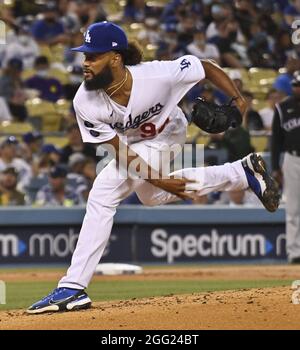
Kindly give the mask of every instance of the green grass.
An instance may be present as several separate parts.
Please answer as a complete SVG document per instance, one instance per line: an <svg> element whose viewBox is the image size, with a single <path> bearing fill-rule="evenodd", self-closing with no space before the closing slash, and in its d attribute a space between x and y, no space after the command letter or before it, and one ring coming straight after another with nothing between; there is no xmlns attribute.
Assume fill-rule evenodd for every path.
<svg viewBox="0 0 300 350"><path fill-rule="evenodd" d="M93 301L120 300L135 298L139 298L155 296L161 296L173 294L198 293L211 291L231 290L249 288L259 288L290 285L292 281L284 280L236 281L206 281L184 280L178 280L176 281L96 281L92 283L88 290L89 295ZM6 294L7 298L5 305L0 305L0 310L5 310L23 308L27 307L49 293L56 286L56 282L40 282L10 282L6 284L7 292Z"/></svg>

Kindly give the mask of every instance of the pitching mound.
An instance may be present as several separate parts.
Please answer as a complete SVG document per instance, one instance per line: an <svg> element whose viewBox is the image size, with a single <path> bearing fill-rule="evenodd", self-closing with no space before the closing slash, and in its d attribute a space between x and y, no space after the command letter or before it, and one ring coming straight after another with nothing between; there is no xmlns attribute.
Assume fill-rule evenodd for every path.
<svg viewBox="0 0 300 350"><path fill-rule="evenodd" d="M20 310L4 311L0 312L0 329L102 329L106 330L115 329L196 329L300 329L300 305L295 305L291 303L292 290L288 287L274 287L218 292L195 293L187 295L174 295L110 302L95 302L91 309L83 311L36 315L28 315ZM245 279L262 278L266 279L270 278L294 279L300 272L299 267L284 266L266 267L232 267L188 269L185 273L182 269L155 269L146 271L144 275L134 276L122 276L118 278L142 279L182 278L187 276L202 280L224 278L231 279ZM96 278L108 279L117 278L101 276ZM8 275L6 280L13 277Z"/></svg>

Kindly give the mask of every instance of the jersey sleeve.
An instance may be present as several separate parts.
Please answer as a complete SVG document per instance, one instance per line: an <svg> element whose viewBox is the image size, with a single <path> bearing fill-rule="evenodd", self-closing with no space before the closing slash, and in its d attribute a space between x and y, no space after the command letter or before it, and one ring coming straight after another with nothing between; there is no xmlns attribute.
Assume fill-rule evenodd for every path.
<svg viewBox="0 0 300 350"><path fill-rule="evenodd" d="M200 81L205 78L205 72L200 59L192 55L186 55L181 57L176 60L172 61L169 66L169 72L172 85L172 96L176 99L177 103L181 100L184 95L196 84Z"/></svg>
<svg viewBox="0 0 300 350"><path fill-rule="evenodd" d="M171 62L169 69L170 74L174 84L183 85L195 84L201 80L205 78L205 74L204 69L200 60L200 59L195 56L191 55L185 55Z"/></svg>
<svg viewBox="0 0 300 350"><path fill-rule="evenodd" d="M110 126L110 125L103 122L99 122L89 121L87 116L85 114L74 101L74 108L76 115L77 122L80 130L83 142L90 143L102 143L107 141L115 137L116 133Z"/></svg>

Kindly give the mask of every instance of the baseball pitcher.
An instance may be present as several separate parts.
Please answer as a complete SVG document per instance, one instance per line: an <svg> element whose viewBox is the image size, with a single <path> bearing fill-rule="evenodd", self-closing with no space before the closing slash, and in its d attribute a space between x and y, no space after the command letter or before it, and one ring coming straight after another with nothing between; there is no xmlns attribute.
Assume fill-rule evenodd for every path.
<svg viewBox="0 0 300 350"><path fill-rule="evenodd" d="M245 100L228 76L219 66L208 60L201 60L189 54L172 61L163 61L141 62L141 53L135 45L128 42L126 35L122 28L110 22L93 23L85 33L83 45L71 50L83 52L85 57L83 64L84 79L74 99L74 107L83 142L100 144L113 153L114 158L98 175L89 194L85 215L76 248L73 255L71 264L65 276L60 280L56 289L47 296L29 307L27 312L33 314L52 311L76 310L90 307L91 301L85 291L100 260L110 235L117 206L126 197L135 191L143 204L151 206L159 205L182 199L194 198L215 191L227 191L251 188L268 211L275 211L280 203L276 182L268 175L263 159L255 153L235 162L219 166L188 168L179 170L167 175L162 172L161 155L165 149L170 149L175 145L183 146L186 139L187 118L177 105L186 93L196 84L203 79L208 79L232 99L230 104L222 106L210 104L200 98L195 103L192 115L192 121L206 132L218 133L241 124L243 114L246 108Z"/></svg>

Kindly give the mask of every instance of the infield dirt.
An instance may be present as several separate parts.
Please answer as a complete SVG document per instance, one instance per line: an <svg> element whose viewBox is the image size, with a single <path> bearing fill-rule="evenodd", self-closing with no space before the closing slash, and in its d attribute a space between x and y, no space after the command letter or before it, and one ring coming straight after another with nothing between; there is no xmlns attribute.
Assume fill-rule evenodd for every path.
<svg viewBox="0 0 300 350"><path fill-rule="evenodd" d="M28 315L22 310L0 311L0 329L102 329L106 330L117 329L143 329L147 330L156 329L190 329L194 330L219 329L300 329L300 305L294 305L291 301L292 291L290 286L278 287L198 293L146 298L140 299L104 302L94 302L91 309L74 312L33 315ZM279 280L283 281L300 279L300 266L266 266L202 267L197 268L175 268L146 269L143 275L127 276L96 276L95 279L106 280L122 279L139 280L174 280L178 279L223 280ZM58 279L62 273L52 272L32 272L28 271L20 273L7 273L0 276L6 281L33 281Z"/></svg>

